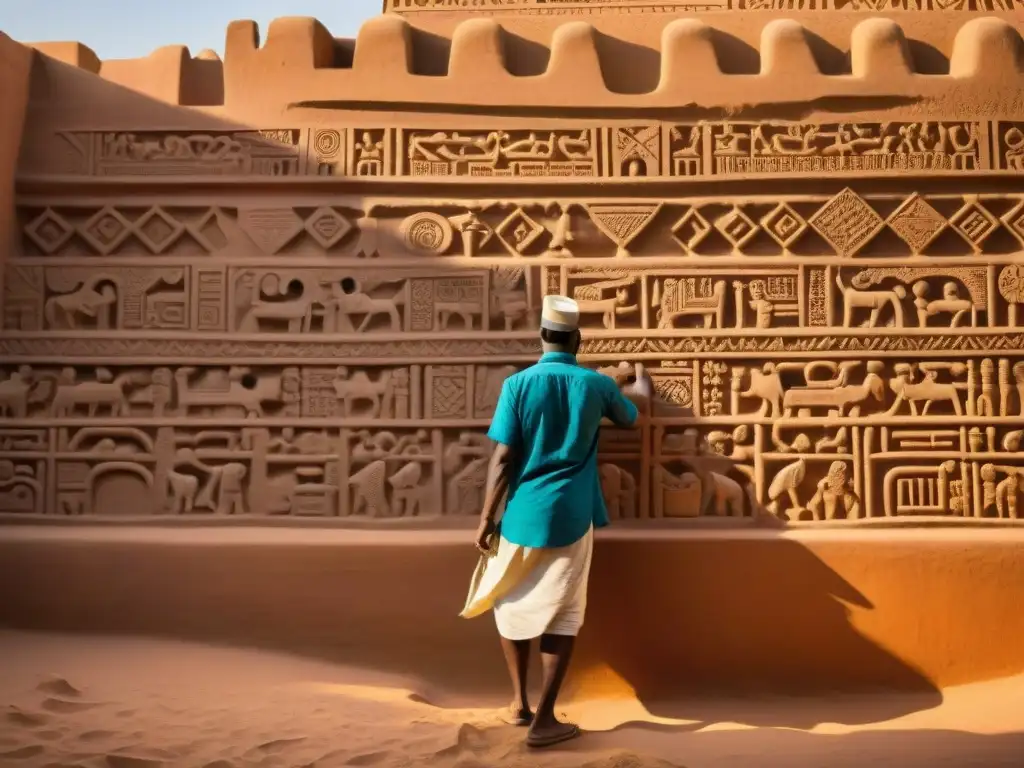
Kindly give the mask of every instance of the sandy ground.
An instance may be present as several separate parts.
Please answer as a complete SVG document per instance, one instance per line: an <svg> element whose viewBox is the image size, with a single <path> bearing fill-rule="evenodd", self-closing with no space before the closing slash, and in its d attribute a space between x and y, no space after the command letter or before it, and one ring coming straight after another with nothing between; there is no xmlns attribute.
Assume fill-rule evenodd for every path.
<svg viewBox="0 0 1024 768"><path fill-rule="evenodd" d="M5 710L0 732L0 765L102 768L217 768L327 766L437 766L441 768L537 767L636 768L640 766L702 768L777 766L789 768L864 768L871 765L911 768L1021 766L1024 762L1024 676L946 690L941 705L887 721L855 726L819 725L809 729L755 727L732 722L669 720L652 716L640 702L617 689L614 699L567 702L563 710L587 731L582 740L539 754L522 746L523 731L505 725L496 709L438 707L415 681L264 652L144 639L34 634L0 631L0 692ZM822 702L813 700L747 701L742 706L753 715L759 707L775 707L799 722ZM843 706L868 712L875 703L870 696L847 700ZM736 702L721 702L721 712L737 712ZM703 701L701 712L714 712L714 704Z"/></svg>

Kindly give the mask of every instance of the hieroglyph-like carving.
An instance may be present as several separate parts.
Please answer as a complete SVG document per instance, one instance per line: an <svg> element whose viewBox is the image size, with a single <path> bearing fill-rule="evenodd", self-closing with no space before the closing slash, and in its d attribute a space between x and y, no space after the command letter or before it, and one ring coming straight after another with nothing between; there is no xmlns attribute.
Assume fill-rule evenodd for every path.
<svg viewBox="0 0 1024 768"><path fill-rule="evenodd" d="M299 145L300 131L295 128L253 131L167 132L139 132L69 133L62 135L83 158L85 172L100 176L136 176L140 175L189 176L295 176L303 171Z"/></svg>

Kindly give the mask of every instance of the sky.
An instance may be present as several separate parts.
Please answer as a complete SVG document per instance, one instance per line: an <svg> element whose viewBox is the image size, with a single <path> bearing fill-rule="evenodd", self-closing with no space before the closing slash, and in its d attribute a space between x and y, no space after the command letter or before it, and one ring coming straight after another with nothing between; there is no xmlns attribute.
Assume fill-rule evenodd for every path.
<svg viewBox="0 0 1024 768"><path fill-rule="evenodd" d="M193 55L204 49L212 49L223 56L225 31L229 22L238 19L256 20L263 34L272 19L284 16L310 16L318 18L335 37L354 37L363 21L382 12L382 0L0 0L0 31L21 42L79 41L94 50L100 59L135 58L144 56L164 45L183 44L188 46Z"/></svg>

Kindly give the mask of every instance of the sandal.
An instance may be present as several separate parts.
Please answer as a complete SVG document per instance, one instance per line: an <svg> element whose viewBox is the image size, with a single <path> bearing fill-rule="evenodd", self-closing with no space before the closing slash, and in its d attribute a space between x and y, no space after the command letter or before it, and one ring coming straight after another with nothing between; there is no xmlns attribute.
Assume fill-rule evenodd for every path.
<svg viewBox="0 0 1024 768"><path fill-rule="evenodd" d="M581 730L577 725L573 724L564 731L544 737L536 737L532 735L528 736L526 742L527 746L531 748L543 748L566 742L581 736Z"/></svg>
<svg viewBox="0 0 1024 768"><path fill-rule="evenodd" d="M534 717L533 712L528 709L522 709L518 707L510 707L511 719L511 724L517 727L527 727L532 724Z"/></svg>

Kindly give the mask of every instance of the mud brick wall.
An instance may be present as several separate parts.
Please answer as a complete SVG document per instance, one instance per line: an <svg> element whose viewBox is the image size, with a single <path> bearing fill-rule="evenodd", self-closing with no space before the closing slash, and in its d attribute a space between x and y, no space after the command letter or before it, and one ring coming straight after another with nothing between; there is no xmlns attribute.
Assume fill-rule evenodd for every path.
<svg viewBox="0 0 1024 768"><path fill-rule="evenodd" d="M39 44L35 55L48 89L30 107L16 193L16 243L4 265L0 389L0 513L13 518L251 521L274 517L369 525L396 519L440 524L479 512L490 446L484 435L503 379L537 359L539 306L547 293L571 295L581 304L587 364L644 361L660 398L639 429L601 435L601 480L613 518L744 525L762 507L795 524L900 522L1009 523L1024 517L1024 114L1021 36L1011 21L977 12L875 18L836 9L785 20L743 7L684 21L624 3L565 5L566 18L503 16L468 19L393 2L352 41L336 40L313 19L276 21L261 48L249 22L231 25L225 59L164 48L149 58L145 84L92 55ZM612 88L606 39L618 22L626 42L657 57L660 81ZM547 69L515 75L513 29L548 41ZM421 38L429 27L449 33L442 73L431 73ZM704 473L689 460L707 452L734 458L729 474ZM740 74L735 44L754 35L757 68Z"/></svg>

